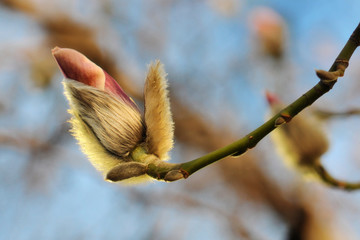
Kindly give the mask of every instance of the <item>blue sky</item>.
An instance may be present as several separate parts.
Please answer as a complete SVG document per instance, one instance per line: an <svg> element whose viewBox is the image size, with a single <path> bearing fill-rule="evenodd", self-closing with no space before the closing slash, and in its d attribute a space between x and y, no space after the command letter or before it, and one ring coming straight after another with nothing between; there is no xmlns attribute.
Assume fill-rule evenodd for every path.
<svg viewBox="0 0 360 240"><path fill-rule="evenodd" d="M140 84L144 78L147 64L153 59L161 59L168 73L171 91L216 126L226 126L240 137L261 124L268 109L263 95L266 89L277 91L275 84L290 86L282 97L286 101L294 100L316 83L314 68L328 68L360 20L358 12L360 1L279 1L238 1L230 15L225 15L215 9L206 1L153 1L112 1L110 15L96 2L75 1L69 5L51 2L43 6L58 6L42 12L51 14L64 12L99 30L98 41L118 57L119 63L126 64L128 73ZM51 155L31 155L31 149L7 145L0 145L0 239L164 239L171 236L175 239L235 239L227 217L234 214L250 232L262 239L284 239L286 226L270 207L249 201L239 205L234 192L224 189L224 182L216 177L215 165L200 171L188 180L169 184L159 183L129 187L120 186L104 182L101 177L90 165L68 133L55 147ZM30 80L30 66L26 56L29 51L41 47L45 35L34 18L0 7L0 50L3 54L0 60L0 102L6 106L0 114L0 133L14 134L21 139L32 137L44 138L58 127L66 122L67 103L62 96L61 74L56 74L48 90L44 91L34 86ZM331 143L331 148L324 158L325 165L339 177L359 181L360 167L356 145L360 142L358 116L345 119L331 121L325 124ZM268 6L280 14L286 23L287 37L285 60L279 64L259 56L248 26L249 13L258 6ZM360 76L357 66L360 62L360 55L357 51L345 77L336 85L333 91L323 97L314 106L327 109L342 110L360 105L359 98L356 94L359 85L354 83ZM357 240L360 236L359 193L346 193L339 191L321 189L336 209L333 223L343 232L349 231ZM173 161L184 161L183 157L194 158L203 152L193 149L182 151L187 147L179 143L172 153ZM188 207L180 196L204 203L200 207ZM280 162L275 153L269 153L273 160ZM192 181L203 183L192 189ZM270 144L268 137L260 147ZM212 176L210 186L205 181ZM287 179L292 179L288 173L284 173ZM171 197L179 199L172 204Z"/></svg>

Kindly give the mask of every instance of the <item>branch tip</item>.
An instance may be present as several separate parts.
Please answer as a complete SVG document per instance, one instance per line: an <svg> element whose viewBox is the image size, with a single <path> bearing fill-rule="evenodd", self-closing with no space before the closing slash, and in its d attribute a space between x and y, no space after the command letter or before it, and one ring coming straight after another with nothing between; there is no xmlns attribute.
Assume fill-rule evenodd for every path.
<svg viewBox="0 0 360 240"><path fill-rule="evenodd" d="M359 24L352 34L349 40L354 42L357 46L360 46L360 22Z"/></svg>

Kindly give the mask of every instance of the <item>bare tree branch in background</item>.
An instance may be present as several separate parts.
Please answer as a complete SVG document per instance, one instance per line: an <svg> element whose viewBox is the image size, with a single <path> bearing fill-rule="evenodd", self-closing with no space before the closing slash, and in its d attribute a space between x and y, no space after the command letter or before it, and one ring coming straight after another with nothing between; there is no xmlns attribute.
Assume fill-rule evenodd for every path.
<svg viewBox="0 0 360 240"><path fill-rule="evenodd" d="M354 108L352 109L350 109L342 111L333 111L317 109L318 110L314 111L314 114L321 119L326 120L333 118L348 117L356 115L360 115L360 109Z"/></svg>

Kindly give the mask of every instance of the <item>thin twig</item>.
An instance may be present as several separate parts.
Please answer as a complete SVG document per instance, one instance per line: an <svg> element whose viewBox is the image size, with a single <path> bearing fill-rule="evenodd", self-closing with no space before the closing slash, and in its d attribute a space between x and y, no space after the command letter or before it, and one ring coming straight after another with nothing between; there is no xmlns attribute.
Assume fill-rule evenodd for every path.
<svg viewBox="0 0 360 240"><path fill-rule="evenodd" d="M333 187L339 188L350 191L360 189L360 182L354 183L347 182L345 181L339 180L333 177L323 166L319 164L320 165L315 166L314 168L317 173L325 183Z"/></svg>
<svg viewBox="0 0 360 240"><path fill-rule="evenodd" d="M360 109L348 109L350 110L340 111L339 112L324 110L316 110L314 113L316 116L322 119L327 119L335 117L349 117L355 115L360 115Z"/></svg>

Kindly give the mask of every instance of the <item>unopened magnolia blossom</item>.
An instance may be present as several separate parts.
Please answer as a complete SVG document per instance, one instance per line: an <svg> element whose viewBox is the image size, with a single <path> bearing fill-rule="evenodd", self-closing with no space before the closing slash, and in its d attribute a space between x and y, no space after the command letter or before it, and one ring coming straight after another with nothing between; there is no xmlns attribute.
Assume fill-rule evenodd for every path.
<svg viewBox="0 0 360 240"><path fill-rule="evenodd" d="M272 9L268 7L258 7L250 12L249 23L250 28L259 41L259 45L260 44L264 53L275 58L281 58L283 54L286 41L286 25L283 17L276 12Z"/></svg>
<svg viewBox="0 0 360 240"><path fill-rule="evenodd" d="M63 84L70 107L72 132L82 149L96 169L102 172L108 181L117 181L137 177L146 177L148 164L168 159L168 153L173 145L173 123L168 96L166 74L161 63L157 61L150 65L144 88L145 112L143 116L134 101L127 95L113 78L102 69L76 50L64 48L55 47L52 52L64 76Z"/></svg>
<svg viewBox="0 0 360 240"><path fill-rule="evenodd" d="M328 150L328 140L321 128L320 124L313 118L305 114L302 114L297 116L288 123L281 125L287 121L281 117L277 121L279 129L277 129L271 133L272 138L275 142L276 148L287 164L293 167L300 168L306 172L312 172L312 168L319 163L321 156ZM267 92L266 94L267 100L271 108L271 115L276 114L284 108L284 105L275 94Z"/></svg>

